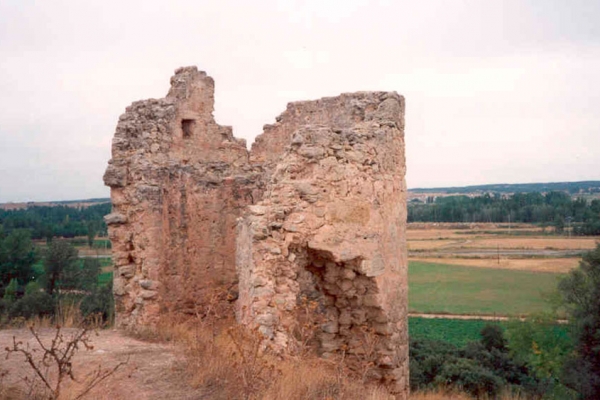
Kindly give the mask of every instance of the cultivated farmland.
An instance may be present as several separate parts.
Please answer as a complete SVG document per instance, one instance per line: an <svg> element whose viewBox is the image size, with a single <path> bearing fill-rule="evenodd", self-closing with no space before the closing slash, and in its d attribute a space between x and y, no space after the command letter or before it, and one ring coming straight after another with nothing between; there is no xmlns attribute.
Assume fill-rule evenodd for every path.
<svg viewBox="0 0 600 400"><path fill-rule="evenodd" d="M427 263L414 261L409 263L409 311L417 313L431 313L485 315L508 315L517 316L550 310L543 296L552 292L556 288L559 274L549 273L458 266L438 263Z"/></svg>

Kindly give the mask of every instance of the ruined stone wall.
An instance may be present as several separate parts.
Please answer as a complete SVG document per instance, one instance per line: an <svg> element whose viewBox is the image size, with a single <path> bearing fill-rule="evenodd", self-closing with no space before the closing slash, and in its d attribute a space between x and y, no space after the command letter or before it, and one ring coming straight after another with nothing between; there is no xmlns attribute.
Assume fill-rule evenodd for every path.
<svg viewBox="0 0 600 400"><path fill-rule="evenodd" d="M243 207L260 197L259 173L250 167L245 141L234 138L230 127L219 126L213 119L214 85L213 79L193 67L179 69L171 80L171 88L165 99L134 102L119 119L112 147L112 157L104 177L105 183L110 186L113 211L106 219L112 244L115 269L114 286L117 326L134 328L156 323L161 313L172 310L191 312L204 290L215 286L234 287L237 281L235 270L235 225Z"/></svg>
<svg viewBox="0 0 600 400"><path fill-rule="evenodd" d="M317 317L319 350L326 358L344 350L347 361L358 369L371 362L367 376L387 382L401 398L407 397L408 377L406 222L406 202L404 144L404 98L393 92L358 92L314 101L290 103L273 125L267 125L248 153L244 141L234 138L230 128L217 125L213 119L214 84L211 78L191 67L177 70L166 98L133 103L120 118L113 143L113 155L104 178L111 191L113 210L106 218L113 247L115 268L114 289L118 327L132 329L157 323L161 315L171 312L193 313L211 287L223 287L237 293L236 316L241 323L258 329L272 348L282 349L297 345L297 329L306 318ZM306 304L310 304L312 316L306 313Z"/></svg>
<svg viewBox="0 0 600 400"><path fill-rule="evenodd" d="M262 201L248 207L248 212L240 221L238 228L237 265L239 277L238 317L244 324L254 324L276 347L285 348L289 345L306 301L317 303L316 312L324 316L320 338L320 352L326 356L344 350L359 369L370 361L376 365L367 372L373 378L384 380L401 393L405 390L408 376L407 319L407 268L405 235L406 203L404 144L404 100L395 93L356 93L319 101L292 104L275 127L269 127L252 151L268 149L273 131L292 133L286 151L278 158ZM291 127L286 126L287 114L291 112L303 119L289 118ZM365 355L367 346L373 346L373 354Z"/></svg>

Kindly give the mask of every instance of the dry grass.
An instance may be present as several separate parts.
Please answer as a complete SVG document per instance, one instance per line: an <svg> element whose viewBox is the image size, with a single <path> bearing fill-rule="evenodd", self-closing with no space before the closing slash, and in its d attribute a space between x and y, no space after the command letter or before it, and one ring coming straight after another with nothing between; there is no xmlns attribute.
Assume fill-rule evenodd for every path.
<svg viewBox="0 0 600 400"><path fill-rule="evenodd" d="M407 238L410 250L429 249L444 247L488 248L515 249L534 249L585 250L594 248L600 237L584 237L548 236L542 235L542 229L534 225L523 224L513 225L508 235L506 226L500 227L494 224L409 224L407 231ZM534 235L515 236L524 232L533 233ZM540 235L534 234L538 231Z"/></svg>
<svg viewBox="0 0 600 400"><path fill-rule="evenodd" d="M474 398L464 394L450 391L440 390L434 390L436 391L419 392L415 393L411 393L410 398L412 400L471 400ZM493 397L494 400L525 400L526 398L518 395L504 394L497 397ZM484 397L480 400L485 400L489 397Z"/></svg>
<svg viewBox="0 0 600 400"><path fill-rule="evenodd" d="M485 238L481 239L473 238L468 238L469 242L461 245L461 247L472 248L497 248L498 246L502 249L537 249L541 250L545 249L560 250L590 250L595 248L598 238L594 237L590 238L581 238L577 237L571 238L541 237L523 237L519 238L513 237L500 237L496 238Z"/></svg>
<svg viewBox="0 0 600 400"><path fill-rule="evenodd" d="M432 240L444 238L449 239L459 239L469 235L478 236L497 236L498 233L503 233L508 231L507 226L490 223L466 224L442 223L432 224L434 223L409 223L407 229L407 236L409 240ZM538 232L542 235L543 229L534 225L526 224L511 224L511 232L516 234L525 232L530 233ZM496 234L492 234L494 231Z"/></svg>
<svg viewBox="0 0 600 400"><path fill-rule="evenodd" d="M411 393L410 399L413 400L471 400L472 398L464 394L456 393L441 391L436 391L432 392L423 392Z"/></svg>
<svg viewBox="0 0 600 400"><path fill-rule="evenodd" d="M539 258L511 259L501 258L499 264L497 259L491 258L471 259L444 257L440 258L411 258L409 261L433 263L439 263L453 265L486 268L516 270L540 272L567 273L578 266L579 262L579 258Z"/></svg>
<svg viewBox="0 0 600 400"><path fill-rule="evenodd" d="M471 249L505 249L558 250L590 250L594 248L599 239L595 237L591 238L572 238L540 237L494 237L462 235L458 238L448 238L425 240L422 239L418 240L411 239L409 234L408 245L409 250L415 251L422 250L447 249L462 249L466 248Z"/></svg>
<svg viewBox="0 0 600 400"><path fill-rule="evenodd" d="M433 240L438 240L445 239L449 240L454 239L463 239L464 235L454 230L446 229L411 229L410 226L407 229L407 239L410 241Z"/></svg>
<svg viewBox="0 0 600 400"><path fill-rule="evenodd" d="M161 323L152 331L143 332L145 339L164 340L175 343L185 354L186 379L193 388L201 388L206 398L217 400L233 399L290 400L393 400L394 396L384 387L374 383L365 382L360 369L349 369L343 357L324 359L305 349L296 349L281 353L274 353L263 346L262 336L256 332L239 325L228 316L234 314L216 295L199 303L195 318L171 316L163 318ZM414 393L409 398L420 400L453 399L459 400L470 399L465 394L437 391L430 393ZM501 397L505 400L517 400L512 397ZM313 335L313 331L309 330L304 334ZM296 338L306 342L307 338Z"/></svg>
<svg viewBox="0 0 600 400"><path fill-rule="evenodd" d="M163 321L153 332L147 331L141 334L147 338L175 343L184 355L177 369L178 382L172 382L173 376L164 380L169 386L159 386L150 392L144 392L147 398L162 398L166 390L176 398L236 399L293 400L307 399L350 400L393 400L391 396L384 387L363 384L359 376L348 371L339 360L323 360L305 352L301 355L276 355L263 350L257 336L227 319L212 321L206 318L184 321L178 318ZM420 400L453 399L458 400L470 399L464 395L439 391L432 393L414 393L409 398ZM136 393L140 388L132 379L132 372L118 375L119 382L106 384L113 390L115 385L123 386L124 393ZM0 400L24 399L22 391L18 393L3 385L0 367ZM100 399L124 398L103 387L89 398ZM188 390L174 393L174 385L179 385L179 379L187 382ZM63 398L71 398L77 388L69 385L64 392ZM78 367L96 362L96 358L86 358ZM140 376L140 382L149 378ZM174 373L164 370L162 374ZM151 360L145 359L144 366ZM507 400L516 398L503 397Z"/></svg>
<svg viewBox="0 0 600 400"><path fill-rule="evenodd" d="M336 365L316 358L292 360L282 363L280 377L260 398L266 400L273 400L286 399L293 400L316 399L354 399L377 400L393 400L393 396L384 388L375 386L366 387L359 381L349 379L346 375L341 375Z"/></svg>
<svg viewBox="0 0 600 400"><path fill-rule="evenodd" d="M52 328L59 326L63 328L76 328L85 327L89 329L100 329L106 327L106 323L102 321L101 315L92 315L88 317L83 317L80 310L80 306L79 302L67 301L63 301L58 304L56 312L54 316L33 317L27 320L23 318L15 318L8 323L6 327L15 328L24 328L33 327L37 329Z"/></svg>
<svg viewBox="0 0 600 400"><path fill-rule="evenodd" d="M548 236L542 235L542 229L533 225L517 224L511 226L510 235L505 225L499 226L495 224L476 224L471 226L464 224L409 224L407 232L407 246L414 256L409 259L413 261L439 263L486 268L561 273L565 273L578 266L579 258L569 256L568 251L584 251L594 249L600 237L584 237ZM510 258L500 255L500 263L492 251L497 250L510 252ZM539 257L543 254L554 258ZM553 253L552 251L563 251L566 253Z"/></svg>
<svg viewBox="0 0 600 400"><path fill-rule="evenodd" d="M215 296L210 296L207 301L200 302L195 318L181 318L174 316L163 318L163 323L159 324L154 331L142 333L144 338L167 340L175 343L183 349L189 383L194 387L203 389L206 393L206 397L212 399L263 399L267 400L286 399L295 400L308 399L389 400L393 399L386 389L373 384L365 384L358 374L349 370L341 360L327 360L319 358L312 352L304 348L294 348L288 352L276 353L264 347L263 337L258 333L238 324L226 315L234 314ZM309 330L297 333L308 337L298 339L303 343L307 343L315 331Z"/></svg>
<svg viewBox="0 0 600 400"><path fill-rule="evenodd" d="M112 255L112 251L110 248L106 249L102 248L91 248L88 246L85 246L81 247L77 247L80 256L83 257L95 257L93 256L111 257Z"/></svg>
<svg viewBox="0 0 600 400"><path fill-rule="evenodd" d="M229 320L221 320L216 323L199 320L183 322L175 318L158 326L150 337L175 342L184 349L188 383L194 387L203 387L207 398L218 400L242 399L283 400L393 400L394 396L390 394L386 388L373 384L364 384L360 376L346 368L340 360L326 360L304 352L300 355L274 354L262 349L260 336ZM438 390L433 392L418 392L410 395L410 399L423 400L466 400L472 398L461 393ZM500 400L518 400L518 397L504 396Z"/></svg>
<svg viewBox="0 0 600 400"><path fill-rule="evenodd" d="M458 248L469 242L463 238L459 239L446 239L424 240L408 241L407 244L409 250L417 251L424 250L431 250L447 248Z"/></svg>

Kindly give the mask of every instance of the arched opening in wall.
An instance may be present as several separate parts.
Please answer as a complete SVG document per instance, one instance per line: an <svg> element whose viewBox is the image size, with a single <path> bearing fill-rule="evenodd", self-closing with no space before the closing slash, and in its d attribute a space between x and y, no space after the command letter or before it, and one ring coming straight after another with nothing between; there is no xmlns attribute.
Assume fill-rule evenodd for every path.
<svg viewBox="0 0 600 400"><path fill-rule="evenodd" d="M192 136L195 126L195 120L193 119L183 119L181 123L182 132L183 138L189 138Z"/></svg>
<svg viewBox="0 0 600 400"><path fill-rule="evenodd" d="M322 319L320 329L317 333L319 352L324 358L343 354L346 364L364 379L383 379L387 365L393 366L384 359L386 354L393 354L394 349L388 348L391 331L386 314L379 303L377 286L374 278L368 277L360 272L361 259L356 259L345 262L335 262L328 252L308 249L305 260L301 256L304 265L298 279L300 286L300 297L316 303L317 313Z"/></svg>

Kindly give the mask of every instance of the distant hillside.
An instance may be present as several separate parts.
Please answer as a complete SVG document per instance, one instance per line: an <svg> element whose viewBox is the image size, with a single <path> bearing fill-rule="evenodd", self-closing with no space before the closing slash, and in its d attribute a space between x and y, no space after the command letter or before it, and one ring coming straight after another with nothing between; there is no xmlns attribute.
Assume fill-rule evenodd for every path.
<svg viewBox="0 0 600 400"><path fill-rule="evenodd" d="M496 184L478 185L459 187L420 188L409 189L409 192L415 193L458 194L491 193L489 192L502 193L518 193L539 192L564 191L573 194L582 193L600 193L600 181L582 181L578 182L561 182L539 183L511 184Z"/></svg>
<svg viewBox="0 0 600 400"><path fill-rule="evenodd" d="M15 203L11 202L7 203L0 203L0 210L17 210L26 209L30 207L43 207L62 206L78 208L83 208L98 204L109 203L111 198L91 198L93 199L75 200L56 201L36 202L25 202Z"/></svg>

